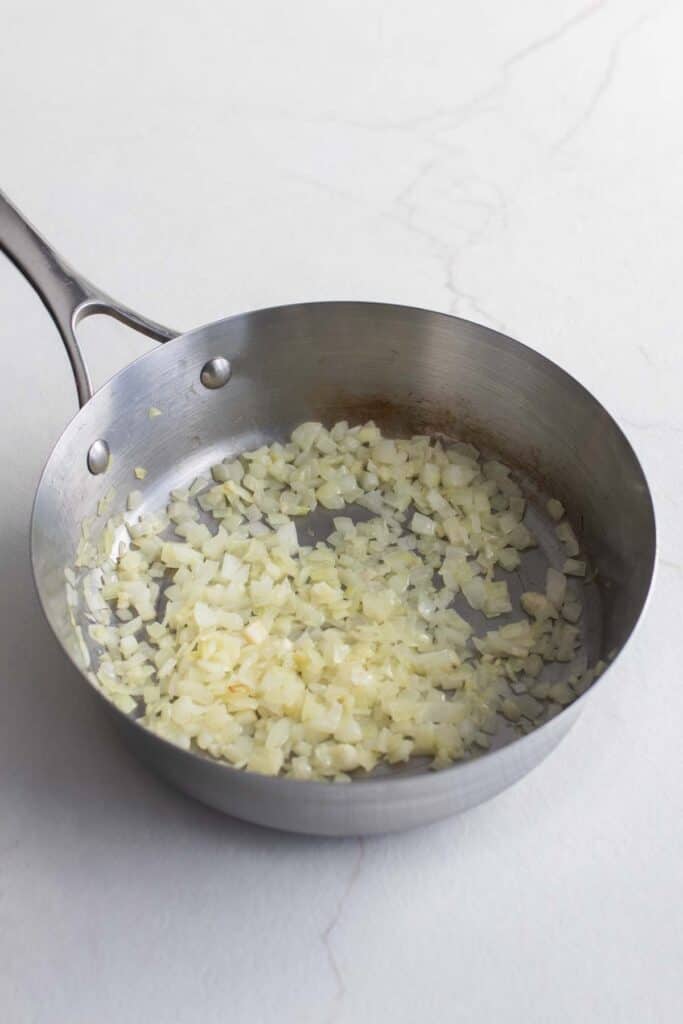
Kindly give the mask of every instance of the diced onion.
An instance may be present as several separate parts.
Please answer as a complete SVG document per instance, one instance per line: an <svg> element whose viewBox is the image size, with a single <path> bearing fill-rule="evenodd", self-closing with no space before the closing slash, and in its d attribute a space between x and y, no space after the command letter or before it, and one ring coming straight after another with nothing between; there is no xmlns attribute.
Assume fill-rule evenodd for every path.
<svg viewBox="0 0 683 1024"><path fill-rule="evenodd" d="M558 522L563 519L565 512L564 507L560 501L554 498L548 500L546 506L547 510L552 519Z"/></svg>
<svg viewBox="0 0 683 1024"><path fill-rule="evenodd" d="M524 592L515 617L478 637L453 606L454 599L490 619L515 613L507 582L494 576L497 567L513 572L536 539L523 521L527 504L509 469L498 461L484 461L470 444L447 447L423 435L402 441L384 437L374 423L351 427L345 421L328 430L320 423L301 423L288 443L268 445L212 466L209 475L171 493L166 511L114 517L105 526L99 544L91 537L93 520L84 521L76 562L87 574L66 570L69 606L74 626L80 586L89 618L96 684L125 712L137 710L148 729L188 750L192 745L238 768L301 779L349 780L351 774L425 755L437 769L489 745L501 717L524 732L541 720L548 702L564 705L589 684L587 674L551 685L538 678L546 661L571 662L578 647L581 603L567 593L567 575L584 575L585 563L575 559L579 547L560 503L552 498L547 507L568 556L562 571L547 569L546 593ZM335 513L327 540L315 543L294 521L319 506ZM130 492L128 510L140 509L142 493ZM77 626L77 641L86 657L89 648ZM344 512L360 506L362 522ZM142 481L147 471L136 466L135 476Z"/></svg>

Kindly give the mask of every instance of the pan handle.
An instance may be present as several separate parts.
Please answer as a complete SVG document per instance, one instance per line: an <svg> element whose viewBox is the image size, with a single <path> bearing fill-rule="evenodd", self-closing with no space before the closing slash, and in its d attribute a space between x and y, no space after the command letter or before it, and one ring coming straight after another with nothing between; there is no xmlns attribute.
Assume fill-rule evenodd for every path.
<svg viewBox="0 0 683 1024"><path fill-rule="evenodd" d="M71 268L0 191L0 248L24 275L39 295L58 328L70 361L81 407L93 396L93 390L89 374L75 335L75 328L80 321L93 314L106 314L135 329L154 340L165 342L177 336L177 332L142 316L111 298Z"/></svg>

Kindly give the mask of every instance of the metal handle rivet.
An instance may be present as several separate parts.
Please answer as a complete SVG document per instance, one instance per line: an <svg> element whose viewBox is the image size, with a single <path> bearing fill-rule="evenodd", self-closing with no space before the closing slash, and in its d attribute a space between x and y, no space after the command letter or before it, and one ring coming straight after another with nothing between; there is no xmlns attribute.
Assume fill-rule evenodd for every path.
<svg viewBox="0 0 683 1024"><path fill-rule="evenodd" d="M99 475L105 472L109 466L110 456L110 451L108 443L102 439L97 439L90 447L87 454L87 463L90 473L94 475Z"/></svg>
<svg viewBox="0 0 683 1024"><path fill-rule="evenodd" d="M223 356L219 356L211 359L206 362L201 370L200 377L201 382L206 388L213 389L217 389L222 387L227 383L231 376L232 370L229 360Z"/></svg>

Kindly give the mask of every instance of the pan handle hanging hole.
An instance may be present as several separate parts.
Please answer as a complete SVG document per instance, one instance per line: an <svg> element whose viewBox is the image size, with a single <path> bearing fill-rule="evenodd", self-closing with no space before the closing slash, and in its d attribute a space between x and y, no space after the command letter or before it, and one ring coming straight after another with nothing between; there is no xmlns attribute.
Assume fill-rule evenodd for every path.
<svg viewBox="0 0 683 1024"><path fill-rule="evenodd" d="M91 474L95 475L99 475L105 472L109 466L110 458L110 451L108 443L102 439L97 439L90 447L87 454L87 465Z"/></svg>
<svg viewBox="0 0 683 1024"><path fill-rule="evenodd" d="M201 382L207 389L217 389L222 387L227 383L231 376L232 370L229 360L222 356L218 356L207 361L202 368L200 375Z"/></svg>

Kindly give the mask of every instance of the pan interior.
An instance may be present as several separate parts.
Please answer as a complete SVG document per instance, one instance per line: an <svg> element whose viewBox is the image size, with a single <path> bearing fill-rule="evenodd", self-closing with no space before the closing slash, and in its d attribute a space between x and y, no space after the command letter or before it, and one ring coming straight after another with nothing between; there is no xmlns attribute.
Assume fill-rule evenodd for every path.
<svg viewBox="0 0 683 1024"><path fill-rule="evenodd" d="M143 512L165 506L170 491L207 472L213 462L286 437L303 420L364 422L372 418L388 436L403 437L422 432L470 442L513 467L514 475L529 500L525 521L538 540L539 547L524 553L519 570L496 575L507 579L514 607L523 590L544 590L546 566L562 567L565 555L543 506L548 495L560 498L598 576L593 584L570 583L575 597L583 602L582 643L574 663L546 665L544 678L555 682L622 647L637 620L649 587L654 555L654 524L649 494L639 466L623 435L602 407L572 379L533 351L480 326L424 311L357 303L292 306L248 314L195 331L138 360L105 386L67 428L48 463L35 502L32 544L37 584L48 618L61 642L77 665L81 659L66 604L63 568L73 563L83 517L94 515L100 499L113 487L122 505L128 490L143 490ZM231 360L233 375L226 387L210 391L199 380L204 362L220 354ZM86 451L96 438L107 439L113 458L108 473L96 478L87 471ZM460 596L454 604L479 634L520 617L518 610L492 621L473 611ZM318 512L297 523L301 540L322 539L329 531L329 515ZM494 746L506 745L519 735L512 727L501 726ZM135 480L132 467L143 465L148 472L143 485ZM425 770L422 762L391 769L401 773ZM83 609L76 609L77 622L86 628ZM150 407L161 409L163 415L149 418Z"/></svg>
<svg viewBox="0 0 683 1024"><path fill-rule="evenodd" d="M507 580L513 611L491 619L471 608L461 593L457 595L452 605L473 627L474 635L479 636L523 617L518 601L524 591L544 592L548 565L560 569L567 555L556 534L556 523L545 511L547 496L532 479L517 470L515 477L528 501L524 522L536 538L539 546L521 553L521 563L517 570L506 572L497 566L495 578ZM599 660L602 647L602 613L600 591L595 581L568 578L568 596L582 605L580 624L581 644L571 662L546 664L539 679L550 683L559 682L582 672ZM179 476L175 473L158 480L155 487L148 489L144 503L125 517L130 521L165 508L171 491L188 487L197 477L210 478L210 463L193 459L190 473ZM309 545L326 539L334 528L332 519L342 513L357 522L370 518L371 513L354 503L346 507L343 513L329 511L319 506L313 513L295 519L300 543ZM391 766L380 765L371 776L389 773L411 774L428 769L430 759L412 758L409 762ZM519 736L519 731L501 717L497 733L492 737L491 750L499 749ZM243 451L287 438L262 435L236 451L232 444L223 456L232 458ZM78 619L89 650L91 664L97 664L98 647L89 637L84 609L80 607ZM549 703L540 724L559 713L561 706ZM215 531L216 524L209 514L201 513L200 520ZM485 451L486 458L496 458L498 452ZM459 439L441 437L445 445ZM364 773L358 773L357 780L370 777ZM470 754L470 758L484 755L475 751ZM410 436L404 429L398 436ZM123 536L122 530L113 548ZM162 602L165 585L162 581ZM173 537L171 530L164 536Z"/></svg>

